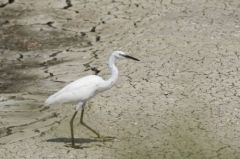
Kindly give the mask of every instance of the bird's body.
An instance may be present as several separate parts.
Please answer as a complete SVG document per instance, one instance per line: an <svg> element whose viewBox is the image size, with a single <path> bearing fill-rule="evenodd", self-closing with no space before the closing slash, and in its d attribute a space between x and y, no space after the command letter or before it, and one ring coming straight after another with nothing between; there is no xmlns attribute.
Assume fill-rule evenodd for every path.
<svg viewBox="0 0 240 159"><path fill-rule="evenodd" d="M124 52L120 51L114 51L110 57L109 60L109 67L111 71L111 77L107 80L102 79L100 76L92 75L83 77L67 85L63 88L54 94L49 97L45 102L45 105L49 105L59 103L57 104L66 103L73 103L77 104L76 106L76 110L70 122L71 130L72 143L72 147L76 146L75 145L74 141L73 128L73 121L80 107L83 106L80 120L81 124L82 124L94 133L99 137L101 136L93 129L87 125L83 122L83 118L84 106L88 100L96 95L97 93L102 92L111 88L116 82L118 78L118 70L115 64L116 59L130 58L131 59L139 61L139 60L133 57L126 55Z"/></svg>
<svg viewBox="0 0 240 159"><path fill-rule="evenodd" d="M97 92L100 92L100 86L105 82L101 77L94 75L89 75L91 76L86 76L75 81L69 84L60 90L56 93L50 96L46 101L46 105L54 104L59 103L74 103L78 104L79 102L83 102L95 96Z"/></svg>

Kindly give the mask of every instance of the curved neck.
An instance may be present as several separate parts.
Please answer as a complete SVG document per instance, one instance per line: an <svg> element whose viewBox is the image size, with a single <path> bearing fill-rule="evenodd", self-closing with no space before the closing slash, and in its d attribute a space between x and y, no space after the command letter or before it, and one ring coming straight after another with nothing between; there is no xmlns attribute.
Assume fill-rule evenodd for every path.
<svg viewBox="0 0 240 159"><path fill-rule="evenodd" d="M107 82L112 85L115 84L118 78L118 73L119 75L117 67L115 65L115 61L116 59L114 55L111 55L109 59L109 63L108 63L111 73L111 77L105 82Z"/></svg>
<svg viewBox="0 0 240 159"><path fill-rule="evenodd" d="M111 55L109 59L109 60L108 64L111 72L111 76L108 80L107 79L104 83L100 88L100 90L104 91L105 90L110 89L116 82L118 78L118 70L116 66L115 65L115 61L116 59L114 55Z"/></svg>

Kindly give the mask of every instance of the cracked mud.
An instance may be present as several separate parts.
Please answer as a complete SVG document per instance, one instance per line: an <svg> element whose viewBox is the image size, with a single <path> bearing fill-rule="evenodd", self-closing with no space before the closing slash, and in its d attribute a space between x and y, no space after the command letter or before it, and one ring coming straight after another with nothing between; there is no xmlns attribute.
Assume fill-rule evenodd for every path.
<svg viewBox="0 0 240 159"><path fill-rule="evenodd" d="M205 0L193 1L171 0L127 1L119 0L87 1L65 0L58 1L2 0L0 4L0 110L0 159L71 159L86 158L123 159L127 158L176 159L211 159L235 159L240 157L240 74L240 47L239 43L240 33L240 2L236 0ZM138 63L130 61L120 61L118 65L120 72L119 81L115 87L89 101L86 108L85 122L95 128L103 136L111 136L112 140L99 140L90 132L79 124L79 115L75 122L75 131L77 150L68 146L71 142L70 137L69 121L74 111L74 105L57 105L44 108L43 103L48 96L68 83L84 75L95 74L108 78L109 72L106 64L109 54L115 49L120 49L128 52L142 60Z"/></svg>

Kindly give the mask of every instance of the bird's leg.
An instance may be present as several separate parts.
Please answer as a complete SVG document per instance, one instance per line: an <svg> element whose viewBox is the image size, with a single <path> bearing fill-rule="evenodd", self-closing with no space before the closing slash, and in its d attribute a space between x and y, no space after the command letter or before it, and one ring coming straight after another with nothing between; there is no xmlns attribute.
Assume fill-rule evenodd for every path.
<svg viewBox="0 0 240 159"><path fill-rule="evenodd" d="M74 119L78 111L75 111L72 117L70 122L71 134L72 147L75 147L74 135L73 124Z"/></svg>
<svg viewBox="0 0 240 159"><path fill-rule="evenodd" d="M84 110L84 108L85 104L84 104L81 111L80 123L84 126L95 134L96 134L98 138L100 138L100 134L92 128L88 126L88 125L83 122Z"/></svg>

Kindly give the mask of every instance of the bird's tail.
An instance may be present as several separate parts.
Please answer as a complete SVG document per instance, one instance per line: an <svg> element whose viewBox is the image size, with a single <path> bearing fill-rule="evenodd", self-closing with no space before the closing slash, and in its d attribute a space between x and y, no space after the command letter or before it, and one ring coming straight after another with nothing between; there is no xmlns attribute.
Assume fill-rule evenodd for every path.
<svg viewBox="0 0 240 159"><path fill-rule="evenodd" d="M50 98L49 96L45 102L45 106L48 106L53 104L57 101L54 99L56 99L54 95L51 95Z"/></svg>

